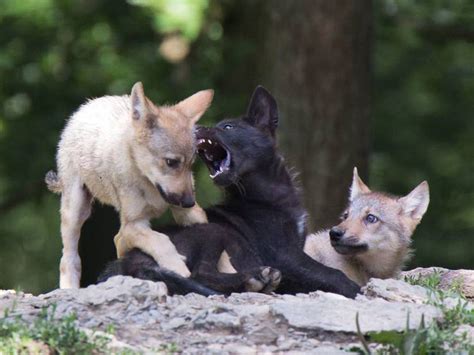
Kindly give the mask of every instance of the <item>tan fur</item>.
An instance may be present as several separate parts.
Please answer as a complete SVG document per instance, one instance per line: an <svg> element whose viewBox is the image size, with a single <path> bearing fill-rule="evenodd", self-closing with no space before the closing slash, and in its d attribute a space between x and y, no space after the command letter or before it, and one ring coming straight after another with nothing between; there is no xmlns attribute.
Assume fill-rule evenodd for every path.
<svg viewBox="0 0 474 355"><path fill-rule="evenodd" d="M237 271L233 266L231 262L230 257L226 251L223 251L219 259L217 267L218 271L222 273L227 273L231 274L233 273L237 273Z"/></svg>
<svg viewBox="0 0 474 355"><path fill-rule="evenodd" d="M201 91L173 106L155 106L145 95L141 83L136 83L130 96L107 96L92 100L83 105L69 120L62 134L57 153L58 177L47 174L46 181L52 190L61 192L61 233L63 244L63 254L60 265L60 288L79 288L81 263L78 253L78 244L81 227L90 214L92 200L96 199L103 203L114 206L120 213L121 229L114 239L119 257L132 248L137 247L148 253L163 266L186 277L190 274L182 258L166 235L151 230L149 220L162 214L169 206L157 189L158 183L166 194L193 196L194 185L191 168L194 158L193 126L210 105L213 95L213 90ZM171 207L174 217L179 224L206 223L207 219L203 210L197 205L191 208ZM180 160L179 168L173 169L166 164L166 159Z"/></svg>
<svg viewBox="0 0 474 355"><path fill-rule="evenodd" d="M386 278L395 277L401 270L404 264L410 256L410 249L411 237L416 227L425 213L429 203L429 190L427 182L423 182L405 197L400 198L377 192L373 192L362 182L355 167L348 208L346 209L347 216L337 227L345 232L344 237L355 243L365 243L369 248L365 251L351 255L340 254L332 247L328 230L312 234L307 237L304 249L306 253L316 260L328 266L341 270L351 279L361 285L366 284L370 278ZM378 217L379 221L372 224L366 222L365 217L369 214Z"/></svg>

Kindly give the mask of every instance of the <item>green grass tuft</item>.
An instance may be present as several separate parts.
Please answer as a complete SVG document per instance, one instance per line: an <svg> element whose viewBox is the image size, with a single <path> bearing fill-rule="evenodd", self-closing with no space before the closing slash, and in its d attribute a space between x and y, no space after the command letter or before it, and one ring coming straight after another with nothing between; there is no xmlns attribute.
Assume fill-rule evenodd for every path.
<svg viewBox="0 0 474 355"><path fill-rule="evenodd" d="M12 315L10 310L6 310L3 317L0 320L0 354L19 354L42 353L73 354L80 354L103 353L107 352L107 345L110 340L104 336L95 335L89 336L76 325L76 315L72 314L60 319L55 318L56 306L50 306L42 309L33 322L27 322L20 317Z"/></svg>
<svg viewBox="0 0 474 355"><path fill-rule="evenodd" d="M436 270L432 274L422 277L424 276L419 275L415 277L416 276L405 276L404 281L412 285L417 285L422 286L431 290L436 290L439 286L441 281L441 277L442 275L440 271Z"/></svg>
<svg viewBox="0 0 474 355"><path fill-rule="evenodd" d="M462 296L460 283L453 283L449 290L440 289L441 274L436 272L426 277L406 278L405 281L413 285L419 285L429 289L430 297L428 303L440 309L443 314L443 321L439 323L434 322L426 326L423 318L418 328L414 330L409 328L409 313L407 317L407 326L404 332L389 331L370 333L364 336L360 329L357 316L356 321L358 333L362 348L352 349L360 353L371 354L432 355L430 354L459 353L474 354L474 345L467 337L466 333L457 332L458 327L465 324L474 326L474 309L470 309L468 301ZM374 351L369 348L369 343L383 344Z"/></svg>

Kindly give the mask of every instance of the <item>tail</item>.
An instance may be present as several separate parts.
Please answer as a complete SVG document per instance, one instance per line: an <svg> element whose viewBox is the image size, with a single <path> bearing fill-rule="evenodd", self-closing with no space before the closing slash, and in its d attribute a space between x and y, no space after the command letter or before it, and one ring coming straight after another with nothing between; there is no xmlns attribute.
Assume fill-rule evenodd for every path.
<svg viewBox="0 0 474 355"><path fill-rule="evenodd" d="M220 293L205 286L194 280L180 276L180 275L166 269L162 269L158 267L154 270L147 270L146 272L153 277L154 281L158 279L166 284L171 295L172 294L177 294L182 295L190 293L196 293L205 296L218 295Z"/></svg>
<svg viewBox="0 0 474 355"><path fill-rule="evenodd" d="M52 170L48 172L47 173L45 177L45 184L46 182L48 188L51 192L56 193L58 194L62 192L62 185L60 179L57 174L57 173Z"/></svg>
<svg viewBox="0 0 474 355"><path fill-rule="evenodd" d="M166 284L171 295L182 295L190 293L196 293L205 296L216 295L221 294L216 291L211 289L192 279L186 278L166 269L162 268L148 255L135 248L123 258L110 263L106 267L99 277L97 282L103 282L113 276L122 275L129 276L152 281L160 281Z"/></svg>

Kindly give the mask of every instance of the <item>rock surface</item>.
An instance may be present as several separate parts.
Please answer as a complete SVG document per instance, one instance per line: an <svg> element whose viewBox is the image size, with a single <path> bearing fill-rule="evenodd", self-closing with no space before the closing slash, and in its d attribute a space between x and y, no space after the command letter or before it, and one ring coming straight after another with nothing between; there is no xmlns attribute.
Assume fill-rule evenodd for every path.
<svg viewBox="0 0 474 355"><path fill-rule="evenodd" d="M402 277L409 277L414 279L421 278L425 278L437 272L440 276L440 288L445 290L458 286L465 297L472 300L474 299L474 270L458 269L460 270L452 270L436 267L431 267L429 268L418 268L408 271L402 273Z"/></svg>
<svg viewBox="0 0 474 355"><path fill-rule="evenodd" d="M169 297L164 284L124 277L114 277L104 283L77 290L57 290L38 296L12 291L0 291L0 312L8 308L27 320L37 315L42 307L56 304L56 317L62 317L73 312L77 314L79 327L104 331L112 324L115 329L114 348L129 347L140 351L153 351L159 349L177 349L187 353L225 353L286 352L291 351L317 354L341 352L359 344L355 322L358 313L362 333L377 331L405 329L409 312L409 328L418 328L423 314L427 324L441 319L442 315L438 309L425 303L428 297L426 289L397 280L371 280L363 290L363 294L352 300L334 294L319 292L302 295L268 295L256 293L233 294L229 297L215 296L208 298L194 294Z"/></svg>

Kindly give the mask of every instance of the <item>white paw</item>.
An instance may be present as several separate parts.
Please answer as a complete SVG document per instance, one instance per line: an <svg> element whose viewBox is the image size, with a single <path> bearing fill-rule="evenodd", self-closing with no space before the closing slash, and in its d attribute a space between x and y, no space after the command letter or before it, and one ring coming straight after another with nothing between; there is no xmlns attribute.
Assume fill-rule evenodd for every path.
<svg viewBox="0 0 474 355"><path fill-rule="evenodd" d="M168 256L167 260L163 260L159 261L160 266L161 266L178 274L186 278L190 277L191 273L184 262L180 257L176 258L176 257L170 260Z"/></svg>
<svg viewBox="0 0 474 355"><path fill-rule="evenodd" d="M269 267L261 267L253 277L249 278L246 282L245 287L246 291L251 292L255 292L270 293L274 291L278 286L281 280L281 273L279 270Z"/></svg>

